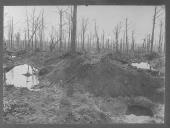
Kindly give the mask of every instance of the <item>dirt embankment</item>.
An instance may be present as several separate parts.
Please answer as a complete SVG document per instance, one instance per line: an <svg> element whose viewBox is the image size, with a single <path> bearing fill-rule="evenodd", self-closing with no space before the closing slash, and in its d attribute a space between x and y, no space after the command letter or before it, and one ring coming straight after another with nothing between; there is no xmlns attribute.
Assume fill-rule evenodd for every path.
<svg viewBox="0 0 170 128"><path fill-rule="evenodd" d="M163 101L163 94L159 93L159 94L155 91L159 88L163 86L163 81L161 78L157 77L153 77L147 73L143 71L139 71L128 66L128 64L121 61L115 59L109 55L98 55L94 56L84 55L79 55L71 56L68 55L64 57L60 57L60 58L54 61L58 63L50 63L46 60L46 66L43 68L48 70L50 66L51 66L53 70L49 70L52 72L47 73L46 76L51 81L53 81L53 83L63 82L63 86L74 86L79 85L84 86L86 90L96 95L97 96L109 96L113 97L122 96L131 96L129 97L138 96L143 96L155 101Z"/></svg>

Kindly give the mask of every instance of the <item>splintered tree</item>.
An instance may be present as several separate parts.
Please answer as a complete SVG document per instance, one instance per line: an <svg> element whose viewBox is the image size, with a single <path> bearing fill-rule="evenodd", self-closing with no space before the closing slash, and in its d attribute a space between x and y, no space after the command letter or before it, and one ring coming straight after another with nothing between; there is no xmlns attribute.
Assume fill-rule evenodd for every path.
<svg viewBox="0 0 170 128"><path fill-rule="evenodd" d="M131 49L134 54L135 42L134 35L134 31L132 31L132 42Z"/></svg>
<svg viewBox="0 0 170 128"><path fill-rule="evenodd" d="M13 43L14 33L14 29L13 18L12 16L11 27L11 48L13 48Z"/></svg>
<svg viewBox="0 0 170 128"><path fill-rule="evenodd" d="M27 30L25 28L24 33L24 47L25 45L24 49L26 50L27 46Z"/></svg>
<svg viewBox="0 0 170 128"><path fill-rule="evenodd" d="M85 45L84 47L85 40L85 36L87 29L88 19L82 18L82 31L81 29L82 33L82 36L81 34L82 38L82 50L85 51Z"/></svg>
<svg viewBox="0 0 170 128"><path fill-rule="evenodd" d="M121 27L121 23L119 24L117 24L114 30L115 37L116 47L116 52L120 51L119 50L119 35Z"/></svg>
<svg viewBox="0 0 170 128"><path fill-rule="evenodd" d="M150 51L152 54L153 50L154 37L155 25L157 12L157 8L156 6L154 10L153 23L152 31L151 40L151 47Z"/></svg>
<svg viewBox="0 0 170 128"><path fill-rule="evenodd" d="M60 19L59 17L60 20L59 23L59 40L60 44L59 48L60 46L59 50L62 51L63 49L64 44L63 43L63 25L64 27L63 20L63 16L65 11L66 13L66 10L62 9L58 9L58 11L57 11L59 15Z"/></svg>
<svg viewBox="0 0 170 128"><path fill-rule="evenodd" d="M90 49L90 35L88 35L88 42L87 40L88 44L87 43L88 47L87 45L88 48L88 52Z"/></svg>
<svg viewBox="0 0 170 128"><path fill-rule="evenodd" d="M89 45L89 50L91 50L92 42L92 33L90 31L89 37L89 41L88 39Z"/></svg>
<svg viewBox="0 0 170 128"><path fill-rule="evenodd" d="M105 48L104 44L105 46L105 33L103 29L102 38L101 36L102 40L102 48Z"/></svg>
<svg viewBox="0 0 170 128"><path fill-rule="evenodd" d="M49 47L51 52L53 52L55 50L56 46L57 45L58 45L60 40L58 34L54 28L54 26L52 26L50 34L50 43ZM60 48L60 47L61 46L57 47Z"/></svg>
<svg viewBox="0 0 170 128"><path fill-rule="evenodd" d="M16 45L18 49L20 46L19 47L20 43L20 33L18 31L15 35L16 44L18 45Z"/></svg>
<svg viewBox="0 0 170 128"><path fill-rule="evenodd" d="M32 41L31 45L33 51L34 43L34 38L35 34L33 34L34 33L35 25L35 9L34 7L32 14L33 12L32 17L32 33L33 35L32 36L31 43Z"/></svg>
<svg viewBox="0 0 170 128"><path fill-rule="evenodd" d="M62 50L63 44L62 39L63 41L62 36L63 38L62 34L63 36L62 28L63 26L62 25L63 11L61 10L59 11L60 19L60 26L59 24L60 28L59 26L60 30L60 34L59 38L60 42L60 50Z"/></svg>
<svg viewBox="0 0 170 128"><path fill-rule="evenodd" d="M9 47L12 48L13 48L13 43L14 33L13 20L13 16L12 18L9 22L9 28L8 33Z"/></svg>
<svg viewBox="0 0 170 128"><path fill-rule="evenodd" d="M160 21L160 27L159 40L158 52L161 53L162 51L162 21Z"/></svg>
<svg viewBox="0 0 170 128"><path fill-rule="evenodd" d="M72 42L71 41L71 37L72 27L72 21L71 23L72 19L72 7L71 9L71 13L68 17L68 43ZM68 45L70 46L69 43Z"/></svg>
<svg viewBox="0 0 170 128"><path fill-rule="evenodd" d="M150 34L148 34L147 37L147 53L151 52L150 51L150 41L151 43L150 38Z"/></svg>
<svg viewBox="0 0 170 128"><path fill-rule="evenodd" d="M95 31L96 43L97 52L100 52L99 39L97 28L96 23L95 21Z"/></svg>
<svg viewBox="0 0 170 128"><path fill-rule="evenodd" d="M126 39L125 37L126 41L125 39L126 43L126 52L128 53L129 48L128 39L128 26L127 22L128 24L128 19L126 17L125 29L125 33Z"/></svg>
<svg viewBox="0 0 170 128"><path fill-rule="evenodd" d="M142 47L143 51L145 51L146 45L146 39L144 37Z"/></svg>
<svg viewBox="0 0 170 128"><path fill-rule="evenodd" d="M29 40L30 38L30 30L29 25L30 27L28 14L26 11L26 17L27 29L27 44L26 49L29 50L30 48Z"/></svg>
<svg viewBox="0 0 170 128"><path fill-rule="evenodd" d="M126 51L126 47L125 44L126 46L125 41L125 34L126 32L124 30L123 37L123 45L122 43L123 47L122 45L122 51L125 52Z"/></svg>
<svg viewBox="0 0 170 128"><path fill-rule="evenodd" d="M123 39L121 37L120 42L120 51L122 54L123 46Z"/></svg>
<svg viewBox="0 0 170 128"><path fill-rule="evenodd" d="M32 32L31 35L29 42L30 42L30 40L34 41L36 38L37 32L40 25L40 19L39 21L40 17L37 17L35 21L34 22L34 27ZM35 46L35 43L34 45L35 42L32 42L32 50Z"/></svg>
<svg viewBox="0 0 170 128"><path fill-rule="evenodd" d="M39 29L39 33L40 47L41 51L43 48L43 40L45 35L44 34L44 26L45 28L44 23L44 11L43 9L41 16L41 23Z"/></svg>
<svg viewBox="0 0 170 128"><path fill-rule="evenodd" d="M50 52L53 52L54 48L54 39L55 41L54 32L54 27L52 27L50 35Z"/></svg>
<svg viewBox="0 0 170 128"><path fill-rule="evenodd" d="M27 21L26 19L27 23L27 43L29 50L31 48L33 52L33 48L35 47L35 41L37 37L35 36L37 36L37 32L41 24L40 21L40 13L39 16L36 17L35 14L35 8L32 13L32 18L33 19L29 20L29 17L27 13ZM33 21L31 22L32 24L31 33L30 30L30 25L29 21ZM30 44L31 42L31 46Z"/></svg>
<svg viewBox="0 0 170 128"><path fill-rule="evenodd" d="M73 10L72 24L72 28L71 37L71 53L75 53L76 51L76 36L77 22L77 6L75 3Z"/></svg>
<svg viewBox="0 0 170 128"><path fill-rule="evenodd" d="M106 42L106 48L109 49L109 47L110 39L108 38Z"/></svg>

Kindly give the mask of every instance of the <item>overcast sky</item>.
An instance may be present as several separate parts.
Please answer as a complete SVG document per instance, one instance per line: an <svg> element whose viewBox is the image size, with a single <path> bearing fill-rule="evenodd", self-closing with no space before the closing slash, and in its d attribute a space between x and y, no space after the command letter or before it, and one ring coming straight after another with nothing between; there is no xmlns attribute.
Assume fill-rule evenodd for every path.
<svg viewBox="0 0 170 128"><path fill-rule="evenodd" d="M80 26L82 17L87 18L88 18L88 32L86 33L94 32L94 22L95 20L98 27L99 34L100 33L104 30L104 31L108 38L114 38L113 32L114 26L120 22L122 22L122 29L120 30L124 31L125 25L125 19L128 18L128 22L129 26L128 25L129 36L131 35L131 31L134 30L135 32L135 37L136 41L140 43L145 36L146 34L151 33L152 29L153 16L154 12L154 6L116 6L111 5L103 6L99 6L95 5L97 6L78 6L77 14L77 18L78 26L77 24L78 32L78 34L81 28ZM36 13L37 16L43 8L44 10L44 14L46 27L45 31L46 35L46 38L50 37L48 36L51 30L51 26L55 26L56 30L58 30L59 24L59 15L57 12L57 8L62 8L66 9L69 7L67 6L18 6L5 6L4 9L4 30L5 38L7 34L8 22L11 17L13 17L14 21L15 32L19 32L23 33L25 27L26 15L26 10L30 16L32 13L32 11L35 7ZM158 10L161 10L159 14L161 15L157 18L157 20L155 33L156 35L157 40L158 38L159 28L159 24L160 20L166 21L165 20L165 13L163 8L159 7L158 6ZM64 18L64 22L66 22L66 18Z"/></svg>

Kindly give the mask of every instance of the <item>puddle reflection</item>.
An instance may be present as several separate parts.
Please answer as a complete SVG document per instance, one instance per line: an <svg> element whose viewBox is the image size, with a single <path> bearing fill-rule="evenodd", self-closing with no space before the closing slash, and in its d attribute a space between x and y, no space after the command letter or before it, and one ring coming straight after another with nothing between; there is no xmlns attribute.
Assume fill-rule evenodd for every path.
<svg viewBox="0 0 170 128"><path fill-rule="evenodd" d="M35 74L34 72L38 71L37 70L37 69L29 65L25 64L24 65L20 65L15 67L8 72L6 74L6 84L12 84L16 87L27 87L29 89L35 85L39 84L39 82L38 78Z"/></svg>
<svg viewBox="0 0 170 128"><path fill-rule="evenodd" d="M155 69L151 67L151 65L145 62L142 62L138 63L132 63L131 65L138 68L143 69L151 70L149 69L154 70L155 70Z"/></svg>

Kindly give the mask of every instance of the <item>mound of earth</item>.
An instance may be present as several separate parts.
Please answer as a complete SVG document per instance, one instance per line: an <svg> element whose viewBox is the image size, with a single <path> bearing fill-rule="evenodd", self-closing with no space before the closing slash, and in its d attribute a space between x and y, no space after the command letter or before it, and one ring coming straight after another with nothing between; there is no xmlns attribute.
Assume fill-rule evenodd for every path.
<svg viewBox="0 0 170 128"><path fill-rule="evenodd" d="M97 56L80 55L76 54L78 55L71 56L67 55L66 57L62 57L56 62L52 64L50 62L50 65L55 65L54 70L48 74L47 73L47 78L54 83L56 82L57 83L62 81L64 87L65 86L74 86L79 85L83 85L84 88L91 93L95 94L97 96L109 96L113 97L122 96L143 96L148 98L156 102L159 101L163 101L163 93L156 94L157 90L157 89L163 86L163 80L157 77L153 77L144 72L140 72L125 65L127 64L115 59L109 55L95 55ZM68 83L70 84L65 84Z"/></svg>

